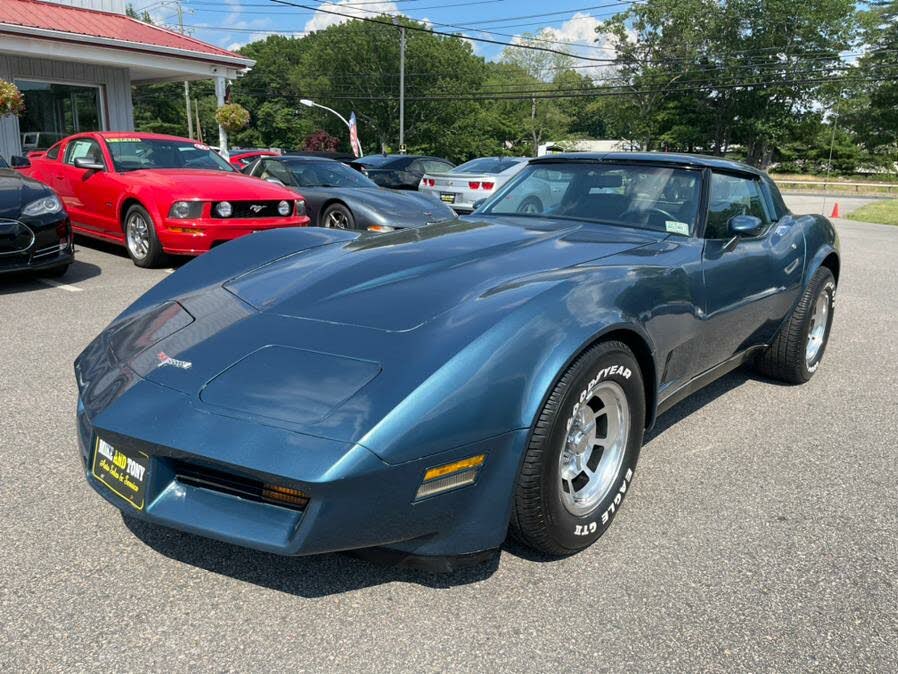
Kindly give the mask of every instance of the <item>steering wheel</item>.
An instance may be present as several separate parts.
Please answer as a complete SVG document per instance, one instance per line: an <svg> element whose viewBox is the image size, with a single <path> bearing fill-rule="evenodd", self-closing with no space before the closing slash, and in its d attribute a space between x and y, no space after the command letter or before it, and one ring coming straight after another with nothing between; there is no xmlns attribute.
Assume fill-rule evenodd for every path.
<svg viewBox="0 0 898 674"><path fill-rule="evenodd" d="M665 210L655 207L642 210L627 209L620 216L623 221L628 221L628 215L633 214L637 214L642 215L647 214L651 215L645 219L645 224L653 227L656 227L653 222L655 215L659 216L665 221L669 220L678 222L680 220ZM665 229L662 225L659 229Z"/></svg>

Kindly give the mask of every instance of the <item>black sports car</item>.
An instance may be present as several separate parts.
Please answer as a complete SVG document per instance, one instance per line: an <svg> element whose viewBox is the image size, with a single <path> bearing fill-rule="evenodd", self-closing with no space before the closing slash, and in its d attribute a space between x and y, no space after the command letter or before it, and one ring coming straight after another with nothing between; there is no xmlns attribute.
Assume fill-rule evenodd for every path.
<svg viewBox="0 0 898 674"><path fill-rule="evenodd" d="M262 157L244 170L249 175L280 183L296 191L304 198L311 225L329 228L367 230L380 232L423 226L429 223L450 220L456 215L452 208L418 192L400 192L383 189L360 173L338 161L310 156L283 156L279 157Z"/></svg>
<svg viewBox="0 0 898 674"><path fill-rule="evenodd" d="M0 273L33 270L37 270L46 275L62 276L74 260L74 252L70 220L61 201L54 191L42 183L27 177L9 167L6 161L0 156Z"/></svg>
<svg viewBox="0 0 898 674"><path fill-rule="evenodd" d="M371 155L355 160L351 165L382 187L399 190L417 190L424 173L445 173L456 166L444 158L398 154L396 155Z"/></svg>

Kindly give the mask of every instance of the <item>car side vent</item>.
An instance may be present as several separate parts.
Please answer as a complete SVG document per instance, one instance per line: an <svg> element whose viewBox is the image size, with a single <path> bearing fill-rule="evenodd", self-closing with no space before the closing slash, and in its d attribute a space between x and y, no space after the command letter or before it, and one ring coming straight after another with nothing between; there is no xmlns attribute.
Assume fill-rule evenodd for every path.
<svg viewBox="0 0 898 674"><path fill-rule="evenodd" d="M305 508L309 500L308 496L300 490L282 485L276 485L210 468L181 461L174 461L173 468L177 481L183 484L219 492L257 502L268 503L301 511Z"/></svg>

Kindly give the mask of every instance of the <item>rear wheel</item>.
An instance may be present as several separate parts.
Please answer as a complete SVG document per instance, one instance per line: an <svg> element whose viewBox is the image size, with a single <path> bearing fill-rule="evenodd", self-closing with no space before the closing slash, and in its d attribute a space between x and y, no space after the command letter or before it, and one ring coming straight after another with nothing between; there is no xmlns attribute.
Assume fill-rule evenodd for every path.
<svg viewBox="0 0 898 674"><path fill-rule="evenodd" d="M817 370L824 354L832 324L836 287L834 276L828 268L821 267L815 273L794 310L770 346L755 360L755 366L762 374L788 383L799 384L807 382Z"/></svg>
<svg viewBox="0 0 898 674"><path fill-rule="evenodd" d="M578 358L561 377L545 404L532 431L516 490L510 530L521 541L542 552L559 555L572 554L593 544L609 527L632 481L642 442L645 416L644 388L638 364L628 346L616 340L597 344Z"/></svg>
<svg viewBox="0 0 898 674"><path fill-rule="evenodd" d="M333 204L326 209L320 216L321 226L327 228L350 230L355 229L355 223L354 218L350 210L342 204Z"/></svg>
<svg viewBox="0 0 898 674"><path fill-rule="evenodd" d="M132 205L126 213L124 224L125 241L127 250L135 265L144 268L153 268L161 265L166 258L158 239L153 221L148 212L141 205Z"/></svg>

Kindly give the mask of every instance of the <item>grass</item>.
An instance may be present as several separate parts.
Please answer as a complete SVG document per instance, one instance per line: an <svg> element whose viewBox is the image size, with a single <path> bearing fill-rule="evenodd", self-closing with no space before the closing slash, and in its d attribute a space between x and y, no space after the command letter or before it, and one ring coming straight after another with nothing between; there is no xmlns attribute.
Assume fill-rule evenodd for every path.
<svg viewBox="0 0 898 674"><path fill-rule="evenodd" d="M884 200L869 204L858 209L850 213L846 217L853 220L898 226L898 199L892 200Z"/></svg>

